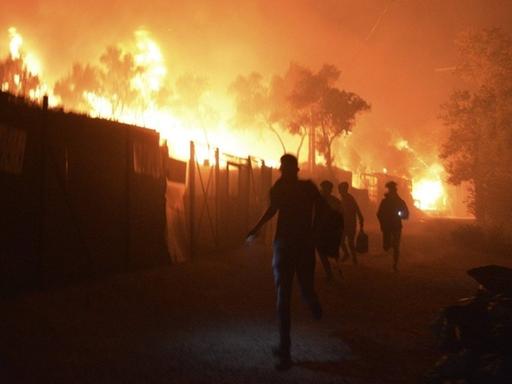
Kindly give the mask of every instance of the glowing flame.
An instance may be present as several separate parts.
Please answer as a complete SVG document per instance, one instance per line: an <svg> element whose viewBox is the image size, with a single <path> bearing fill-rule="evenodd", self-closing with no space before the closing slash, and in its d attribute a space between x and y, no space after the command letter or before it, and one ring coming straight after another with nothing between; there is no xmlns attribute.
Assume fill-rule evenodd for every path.
<svg viewBox="0 0 512 384"><path fill-rule="evenodd" d="M413 185L412 194L416 207L425 211L439 211L444 209L446 204L446 193L441 176L443 170L442 166L438 164L434 164L429 168L424 176L413 180Z"/></svg>
<svg viewBox="0 0 512 384"><path fill-rule="evenodd" d="M403 139L399 139L395 144L395 147L399 150L411 150L410 146L409 145L407 140Z"/></svg>
<svg viewBox="0 0 512 384"><path fill-rule="evenodd" d="M7 69L6 73L0 85L2 91L7 91L27 97L33 100L37 100L41 99L43 95L50 93L47 85L42 82L40 77L42 70L41 62L33 52L26 52L23 48L23 38L19 32L13 27L8 28L9 40L9 53ZM50 98L50 104L55 106L55 102Z"/></svg>
<svg viewBox="0 0 512 384"><path fill-rule="evenodd" d="M19 59L21 55L21 47L23 43L23 39L21 35L17 32L16 28L12 27L11 26L8 30L8 31L10 38L9 47L10 51L10 55L12 59Z"/></svg>
<svg viewBox="0 0 512 384"><path fill-rule="evenodd" d="M158 94L166 85L168 72L162 52L157 42L153 40L147 31L141 30L135 32L135 44L129 45L125 47L133 57L136 70L128 85L135 91L136 102L119 109L115 108L117 94L104 95L89 91L84 92L82 96L88 106L87 113L93 117L107 118L156 130L167 144L171 155L184 160L189 158L189 142L193 140L196 144L196 158L201 162L207 160L214 163L214 151L216 147L231 154L241 157L246 157L255 150L255 143L254 136L249 138L243 137L242 133L234 131L228 122L232 112L226 104L210 93L206 92L194 108L194 112L190 115L177 113L172 107L159 105L157 101ZM266 164L275 164L267 160ZM263 153L268 153L263 147ZM216 112L211 114L210 109Z"/></svg>
<svg viewBox="0 0 512 384"><path fill-rule="evenodd" d="M160 48L156 42L150 38L148 32L143 30L135 31L136 40L137 38L136 46L138 51L135 55L135 62L139 67L144 68L144 71L136 75L132 80L132 86L143 94L146 98L149 97L148 92L155 92L161 89L163 81L167 72L164 62L163 56Z"/></svg>

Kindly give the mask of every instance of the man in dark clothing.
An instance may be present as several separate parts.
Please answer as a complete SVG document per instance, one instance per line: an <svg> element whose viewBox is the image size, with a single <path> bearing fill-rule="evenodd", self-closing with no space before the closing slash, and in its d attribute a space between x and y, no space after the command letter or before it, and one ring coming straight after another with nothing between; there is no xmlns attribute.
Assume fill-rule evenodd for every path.
<svg viewBox="0 0 512 384"><path fill-rule="evenodd" d="M342 261L350 259L349 248L352 258L353 265L357 265L357 254L355 244L356 229L357 225L357 219L359 222L359 229L362 230L364 226L364 219L360 209L354 197L348 192L349 185L346 181L339 184L338 189L340 194L342 210L344 221L344 229L341 241L341 245L344 255Z"/></svg>
<svg viewBox="0 0 512 384"><path fill-rule="evenodd" d="M325 204L317 188L312 182L298 179L298 162L294 156L286 154L281 157L281 177L273 186L270 191L270 204L263 216L249 233L248 238L254 237L265 223L278 213L277 225L273 247L274 252L272 265L277 293L277 309L280 339L279 345L273 349L273 354L279 358L279 362L276 366L277 369L288 369L291 365L290 351L291 343L290 335L291 319L291 295L294 275L296 274L304 301L308 304L315 319L320 319L322 315L322 310L316 293L314 289L314 274L315 260L313 226L315 208L320 204Z"/></svg>
<svg viewBox="0 0 512 384"><path fill-rule="evenodd" d="M332 272L329 258L334 258L338 263L339 251L343 229L343 220L341 202L339 199L332 195L333 183L327 180L320 182L320 193L326 204L319 206L316 214L315 231L315 237L316 249L326 274L326 281L332 280ZM341 275L341 271L338 265L338 270Z"/></svg>
<svg viewBox="0 0 512 384"><path fill-rule="evenodd" d="M399 196L397 192L397 184L391 181L386 184L388 191L380 204L377 214L383 236L383 247L386 252L391 248L393 249L393 270L397 271L400 249L400 245L402 225L402 220L409 218L409 211L407 205Z"/></svg>

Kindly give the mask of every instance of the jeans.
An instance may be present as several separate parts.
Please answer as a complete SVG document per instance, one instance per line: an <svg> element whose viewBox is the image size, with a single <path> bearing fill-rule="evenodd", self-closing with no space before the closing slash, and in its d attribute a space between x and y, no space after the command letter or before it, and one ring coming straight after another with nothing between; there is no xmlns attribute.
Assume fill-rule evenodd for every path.
<svg viewBox="0 0 512 384"><path fill-rule="evenodd" d="M341 247L343 252L344 257L343 255L342 261L348 260L350 257L351 253L352 257L353 264L357 264L357 253L355 247L355 230L354 232L350 231L351 232L344 232L342 235L341 243ZM347 249L347 245L348 243L348 247ZM349 251L350 248L350 253Z"/></svg>
<svg viewBox="0 0 512 384"><path fill-rule="evenodd" d="M394 265L396 267L398 263L400 252L401 228L396 229L388 230L383 230L383 248L386 252L391 248L393 249L393 253Z"/></svg>
<svg viewBox="0 0 512 384"><path fill-rule="evenodd" d="M291 298L294 275L297 274L298 281L303 301L310 307L314 317L320 319L322 312L318 297L314 289L314 280L315 258L314 246L305 242L296 243L280 241L275 239L273 249L274 249L272 266L277 293L277 311L279 327L280 341L280 348L285 351L289 351L291 343L290 335L291 323Z"/></svg>

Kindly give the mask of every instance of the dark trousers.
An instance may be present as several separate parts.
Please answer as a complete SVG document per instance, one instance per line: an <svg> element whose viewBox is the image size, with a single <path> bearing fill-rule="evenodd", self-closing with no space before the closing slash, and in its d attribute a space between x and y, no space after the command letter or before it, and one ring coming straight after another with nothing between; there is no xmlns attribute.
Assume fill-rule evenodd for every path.
<svg viewBox="0 0 512 384"><path fill-rule="evenodd" d="M319 258L324 269L326 274L326 276L329 280L332 276L332 271L330 263L329 258L326 253L321 253L320 251L318 252Z"/></svg>
<svg viewBox="0 0 512 384"><path fill-rule="evenodd" d="M341 245L342 250L344 255L342 259L343 261L348 260L352 255L352 260L354 264L357 264L357 253L355 247L355 231L352 231L348 232L344 232L342 236ZM348 247L347 249L347 245L348 243ZM349 250L350 248L350 252L349 254Z"/></svg>
<svg viewBox="0 0 512 384"><path fill-rule="evenodd" d="M396 229L390 229L382 230L383 234L383 250L387 251L391 248L393 249L393 253L394 265L396 266L398 263L400 252L401 228Z"/></svg>
<svg viewBox="0 0 512 384"><path fill-rule="evenodd" d="M314 289L315 252L312 244L297 243L289 244L279 240L274 240L273 267L274 278L277 292L277 311L279 327L280 341L280 348L285 351L289 351L291 343L290 335L291 323L291 298L294 275L297 274L298 281L302 297L305 302L310 308L314 317L321 318L321 309L319 301Z"/></svg>

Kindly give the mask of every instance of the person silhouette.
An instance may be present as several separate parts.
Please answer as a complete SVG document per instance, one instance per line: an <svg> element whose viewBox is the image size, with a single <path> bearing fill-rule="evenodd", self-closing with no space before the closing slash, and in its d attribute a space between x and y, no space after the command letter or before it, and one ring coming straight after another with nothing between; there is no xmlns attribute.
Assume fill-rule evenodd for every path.
<svg viewBox="0 0 512 384"><path fill-rule="evenodd" d="M355 242L357 220L359 220L359 226L362 231L364 227L364 218L355 198L348 192L349 188L349 182L342 182L338 185L338 189L341 199L341 204L344 222L344 227L341 242L341 246L344 255L342 261L348 260L351 255L354 266L358 264Z"/></svg>
<svg viewBox="0 0 512 384"><path fill-rule="evenodd" d="M274 278L277 294L277 308L279 335L279 344L271 350L278 359L276 366L278 370L290 369L291 365L291 357L290 353L291 343L290 331L291 327L291 296L294 276L296 273L303 300L308 304L314 318L318 320L322 317L322 309L317 295L314 288L314 280L315 258L313 224L316 207L325 203L315 185L310 180L301 180L297 177L299 171L297 157L286 153L280 159L280 168L281 176L270 189L270 203L264 214L253 228L248 233L248 239L252 238L257 235L263 225L278 213L277 223L273 245L273 259L272 263Z"/></svg>
<svg viewBox="0 0 512 384"><path fill-rule="evenodd" d="M391 247L393 251L393 269L396 273L398 269L398 265L400 253L400 246L402 227L402 220L409 219L409 211L407 206L403 199L401 199L397 192L397 183L393 181L390 181L385 185L388 190L380 204L378 210L377 215L383 235L383 249L387 252Z"/></svg>
<svg viewBox="0 0 512 384"><path fill-rule="evenodd" d="M341 202L339 199L332 195L333 183L327 180L320 182L320 193L326 204L319 206L315 224L316 249L326 274L326 281L332 280L332 272L329 258L334 258L337 263L339 256L339 250L343 228L343 220ZM341 275L341 271L338 264L338 270Z"/></svg>

